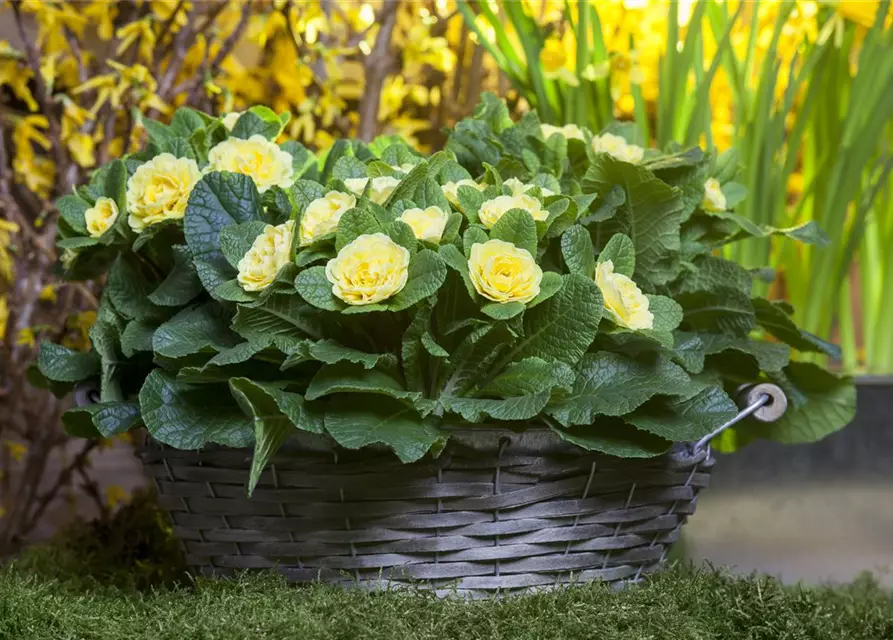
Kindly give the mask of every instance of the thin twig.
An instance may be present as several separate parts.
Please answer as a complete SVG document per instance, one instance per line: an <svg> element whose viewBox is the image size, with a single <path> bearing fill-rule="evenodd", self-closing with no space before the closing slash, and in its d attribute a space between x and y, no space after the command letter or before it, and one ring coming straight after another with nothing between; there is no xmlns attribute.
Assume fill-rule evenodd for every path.
<svg viewBox="0 0 893 640"><path fill-rule="evenodd" d="M371 141L377 131L378 125L378 113L384 81L387 75L397 69L398 65L390 46L399 6L399 0L385 0L376 17L376 21L380 26L375 43L369 55L364 59L365 81L365 90L359 105L359 122L356 136L363 141Z"/></svg>
<svg viewBox="0 0 893 640"><path fill-rule="evenodd" d="M253 0L249 0L244 3L239 21L233 31L224 41L210 65L207 72L210 77L215 77L222 63L237 43L248 23L251 13ZM191 103L195 97L199 88L203 86L204 78L200 76L196 80L195 84L190 91L187 98L187 103Z"/></svg>

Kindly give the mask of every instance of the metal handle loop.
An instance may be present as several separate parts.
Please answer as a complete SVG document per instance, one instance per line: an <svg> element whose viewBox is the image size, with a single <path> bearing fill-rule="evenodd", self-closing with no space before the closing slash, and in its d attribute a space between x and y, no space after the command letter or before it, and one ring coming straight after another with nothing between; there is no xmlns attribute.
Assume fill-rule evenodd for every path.
<svg viewBox="0 0 893 640"><path fill-rule="evenodd" d="M708 446L711 441L726 430L748 417L753 417L762 422L774 422L783 416L787 408L787 398L782 389L776 385L767 383L740 386L737 395L737 401L741 410L731 419L697 441L694 446L695 451L699 451Z"/></svg>

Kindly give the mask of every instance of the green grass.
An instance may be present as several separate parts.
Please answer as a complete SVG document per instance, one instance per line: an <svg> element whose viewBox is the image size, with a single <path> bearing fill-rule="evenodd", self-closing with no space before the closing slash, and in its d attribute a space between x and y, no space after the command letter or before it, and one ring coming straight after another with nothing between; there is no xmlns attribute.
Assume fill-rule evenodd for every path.
<svg viewBox="0 0 893 640"><path fill-rule="evenodd" d="M323 586L292 587L273 574L256 574L231 581L183 580L175 554L155 512L142 506L126 510L114 521L68 531L61 542L33 549L0 572L0 639L163 639L323 638L403 640L411 638L550 639L783 640L884 640L893 638L893 596L867 578L845 587L829 588L786 587L766 577L737 578L717 570L697 570L676 566L640 586L615 593L599 584L499 601L441 601L422 592L372 594Z"/></svg>

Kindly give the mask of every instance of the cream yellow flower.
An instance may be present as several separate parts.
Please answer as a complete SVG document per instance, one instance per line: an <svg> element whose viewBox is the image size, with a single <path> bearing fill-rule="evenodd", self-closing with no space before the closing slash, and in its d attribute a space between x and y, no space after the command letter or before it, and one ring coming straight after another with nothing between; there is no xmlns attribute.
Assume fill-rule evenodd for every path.
<svg viewBox="0 0 893 640"><path fill-rule="evenodd" d="M614 266L612 260L607 260L596 265L595 280L601 291L606 309L614 322L621 326L634 330L653 329L653 315L649 310L649 301L632 279L622 274L614 273Z"/></svg>
<svg viewBox="0 0 893 640"><path fill-rule="evenodd" d="M391 176L379 176L372 179L369 197L372 201L378 204L383 204L399 184L400 180ZM359 196L363 194L369 181L369 178L350 178L343 181L345 185L350 191Z"/></svg>
<svg viewBox="0 0 893 640"><path fill-rule="evenodd" d="M232 131L236 124L239 118L242 114L242 112L230 112L223 117L221 121L222 125L229 131Z"/></svg>
<svg viewBox="0 0 893 640"><path fill-rule="evenodd" d="M408 174L415 168L415 164L408 163L404 163L398 166L396 165L391 165L391 169L404 173Z"/></svg>
<svg viewBox="0 0 893 640"><path fill-rule="evenodd" d="M294 222L290 220L285 223L275 226L267 224L262 233L256 237L250 249L237 264L238 272L237 281L245 291L261 291L272 283L280 270L290 261L290 250L293 238Z"/></svg>
<svg viewBox="0 0 893 640"><path fill-rule="evenodd" d="M511 195L515 196L519 196L536 187L538 185L526 184L516 178L510 178L504 181L504 186L508 186L511 190ZM545 187L539 187L544 198L555 195L555 192Z"/></svg>
<svg viewBox="0 0 893 640"><path fill-rule="evenodd" d="M209 153L209 171L228 171L247 175L253 179L260 194L275 186L286 188L290 186L294 179L293 159L291 155L261 135L255 134L248 139L230 138L216 145Z"/></svg>
<svg viewBox="0 0 893 640"><path fill-rule="evenodd" d="M592 142L593 148L596 153L606 153L618 160L633 164L638 164L644 157L644 148L627 143L621 136L606 133L599 136L594 137Z"/></svg>
<svg viewBox="0 0 893 640"><path fill-rule="evenodd" d="M336 231L340 219L344 212L355 207L357 199L354 195L332 190L323 197L313 200L308 206L301 218L300 233L300 242L301 246L309 245L321 237Z"/></svg>
<svg viewBox="0 0 893 640"><path fill-rule="evenodd" d="M548 210L543 209L539 200L530 195L522 194L520 195L505 195L499 196L482 204L478 213L481 223L488 228L492 228L507 211L518 208L528 211L536 221L545 221L549 214Z"/></svg>
<svg viewBox="0 0 893 640"><path fill-rule="evenodd" d="M548 124L541 124L541 133L547 140L555 133L561 133L566 139L575 139L585 141L585 138L582 130L577 125L569 124L559 127Z"/></svg>
<svg viewBox="0 0 893 640"><path fill-rule="evenodd" d="M416 238L422 240L436 244L440 243L449 215L437 206L431 206L424 209L416 208L407 209L401 214L400 219L411 227Z"/></svg>
<svg viewBox="0 0 893 640"><path fill-rule="evenodd" d="M187 158L177 158L168 152L157 156L140 166L128 181L126 198L129 215L128 223L132 230L139 233L149 226L167 220L183 218L190 193L202 175L196 162Z"/></svg>
<svg viewBox="0 0 893 640"><path fill-rule="evenodd" d="M350 305L365 305L377 303L389 298L401 291L407 283L410 252L383 233L361 235L341 249L336 257L330 260L326 266L326 277L332 284L332 294Z"/></svg>
<svg viewBox="0 0 893 640"><path fill-rule="evenodd" d="M473 245L468 262L469 273L473 286L478 293L488 299L499 303L518 302L527 303L539 294L543 272L529 252L508 242L496 239Z"/></svg>
<svg viewBox="0 0 893 640"><path fill-rule="evenodd" d="M88 233L92 237L97 238L103 235L115 222L119 214L119 210L116 203L113 199L106 197L99 197L93 207L86 210L84 215Z"/></svg>
<svg viewBox="0 0 893 640"><path fill-rule="evenodd" d="M721 212L726 210L727 204L725 196L722 191L720 182L715 178L708 178L704 184L705 192L701 204L702 209L707 212Z"/></svg>
<svg viewBox="0 0 893 640"><path fill-rule="evenodd" d="M458 188L462 186L467 186L475 189L479 191L486 189L487 185L479 184L473 180L469 179L462 179L458 181L450 181L441 186L442 191L449 202L455 206L459 206Z"/></svg>

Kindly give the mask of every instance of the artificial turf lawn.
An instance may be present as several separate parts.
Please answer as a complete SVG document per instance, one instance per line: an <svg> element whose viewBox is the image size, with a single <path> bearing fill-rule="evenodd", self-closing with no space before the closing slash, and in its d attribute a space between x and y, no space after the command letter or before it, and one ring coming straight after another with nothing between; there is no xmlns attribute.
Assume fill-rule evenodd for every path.
<svg viewBox="0 0 893 640"><path fill-rule="evenodd" d="M641 585L617 593L597 584L498 601L448 601L435 599L423 592L372 594L323 586L291 587L274 574L256 574L231 581L187 580L180 575L175 552L151 509L125 510L115 521L68 531L63 541L30 550L10 566L0 569L0 639L153 639L327 638L400 640L415 638L548 639L756 640L799 639L893 640L893 595L866 579L839 589L786 587L766 577L737 578L720 571L675 567Z"/></svg>

